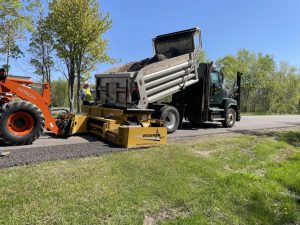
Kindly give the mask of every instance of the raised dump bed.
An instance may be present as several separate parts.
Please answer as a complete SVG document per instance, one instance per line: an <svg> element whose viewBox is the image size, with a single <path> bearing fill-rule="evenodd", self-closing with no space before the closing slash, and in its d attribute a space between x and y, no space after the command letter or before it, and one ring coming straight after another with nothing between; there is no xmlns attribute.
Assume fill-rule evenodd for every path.
<svg viewBox="0 0 300 225"><path fill-rule="evenodd" d="M137 62L130 63L111 69L104 73L96 75L96 92L98 103L106 106L128 108L135 108L146 109L150 103L154 103L174 94L199 81L197 69L198 67L195 57L198 48L197 44L200 39L200 30L197 28L182 31L159 36L153 39L153 44L155 51L154 57Z"/></svg>

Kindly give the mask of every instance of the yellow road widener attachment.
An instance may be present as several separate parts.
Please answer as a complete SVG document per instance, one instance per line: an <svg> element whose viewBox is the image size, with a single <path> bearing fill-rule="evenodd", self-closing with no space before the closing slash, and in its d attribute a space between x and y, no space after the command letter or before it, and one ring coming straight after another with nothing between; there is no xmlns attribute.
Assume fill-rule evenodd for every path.
<svg viewBox="0 0 300 225"><path fill-rule="evenodd" d="M90 133L101 137L109 141L124 147L128 148L141 147L145 147L157 145L166 144L167 135L167 131L160 122L151 119L151 110L140 110L136 109L132 110L126 110L107 108L95 106L83 106L82 109L83 115L74 115L71 126L70 134L83 133Z"/></svg>

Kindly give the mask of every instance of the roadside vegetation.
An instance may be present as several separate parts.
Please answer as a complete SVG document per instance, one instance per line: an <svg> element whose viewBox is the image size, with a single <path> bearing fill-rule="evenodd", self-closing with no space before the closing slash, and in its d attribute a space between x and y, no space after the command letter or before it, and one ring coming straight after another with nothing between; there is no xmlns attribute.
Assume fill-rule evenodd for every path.
<svg viewBox="0 0 300 225"><path fill-rule="evenodd" d="M254 52L247 49L240 49L233 55L227 55L217 60L216 64L224 74L226 81L226 87L233 93L234 82L238 71L243 73L241 80L241 111L245 113L259 114L291 114L300 112L300 75L299 68L293 66L286 62L277 63L272 55Z"/></svg>
<svg viewBox="0 0 300 225"><path fill-rule="evenodd" d="M300 128L296 129L261 133L221 135L215 137L186 140L179 144L174 143L166 146L112 154L100 157L75 160L48 162L29 166L2 169L0 175L0 207L1 211L0 224L274 224L300 224Z"/></svg>

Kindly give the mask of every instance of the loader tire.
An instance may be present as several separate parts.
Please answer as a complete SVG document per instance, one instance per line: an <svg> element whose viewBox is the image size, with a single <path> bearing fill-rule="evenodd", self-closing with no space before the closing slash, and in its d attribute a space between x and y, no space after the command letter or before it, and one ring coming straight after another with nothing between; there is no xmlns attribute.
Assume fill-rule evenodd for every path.
<svg viewBox="0 0 300 225"><path fill-rule="evenodd" d="M44 127L44 118L42 112L33 104L29 102L21 100L22 101L12 101L3 105L0 114L0 141L8 145L25 145L30 144L38 138L42 134Z"/></svg>
<svg viewBox="0 0 300 225"><path fill-rule="evenodd" d="M180 122L180 118L181 118L178 111L175 107L171 106L165 106L160 109L161 116L160 118L163 122L164 126L167 130L168 135L169 134L174 132L178 129Z"/></svg>

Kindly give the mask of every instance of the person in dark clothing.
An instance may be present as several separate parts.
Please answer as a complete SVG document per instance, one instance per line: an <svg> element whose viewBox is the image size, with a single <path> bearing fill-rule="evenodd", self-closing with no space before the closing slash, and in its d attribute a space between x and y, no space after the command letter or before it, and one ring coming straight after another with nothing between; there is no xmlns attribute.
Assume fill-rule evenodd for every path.
<svg viewBox="0 0 300 225"><path fill-rule="evenodd" d="M0 68L0 80L5 80L5 79L7 76L6 70L4 68Z"/></svg>
<svg viewBox="0 0 300 225"><path fill-rule="evenodd" d="M6 76L7 76L6 71L4 68L0 68L0 80L5 80ZM9 152L5 152L0 149L0 157L8 156L9 154Z"/></svg>

